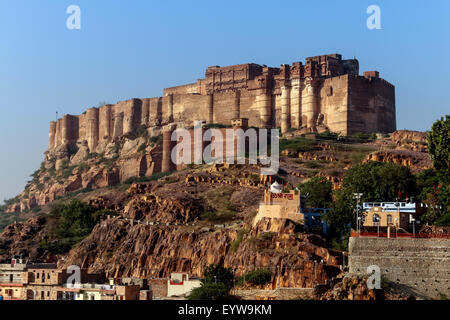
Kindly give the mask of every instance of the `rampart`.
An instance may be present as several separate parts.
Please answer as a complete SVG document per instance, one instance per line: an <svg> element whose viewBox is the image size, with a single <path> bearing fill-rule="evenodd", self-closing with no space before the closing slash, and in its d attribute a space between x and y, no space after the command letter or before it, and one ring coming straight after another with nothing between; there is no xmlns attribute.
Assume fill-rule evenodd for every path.
<svg viewBox="0 0 450 320"><path fill-rule="evenodd" d="M373 265L380 266L381 276L387 278L393 285L397 289L407 294L412 294L425 299L434 299L438 298L440 294L445 294L448 298L450 295L450 239L416 239L361 237L351 237L349 241L349 272L355 274L367 274L367 267Z"/></svg>
<svg viewBox="0 0 450 320"><path fill-rule="evenodd" d="M359 75L359 62L355 59L343 60L340 54L333 54L306 58L305 63L295 62L291 65L284 64L276 68L251 63L224 67L214 66L207 68L204 79L200 79L193 83L164 89L164 97L127 100L97 108L89 108L84 114L76 116L68 115L50 123L49 138L49 150L64 144L80 141L87 141L90 151L94 152L99 146L103 146L118 136L125 135L136 130L141 126L158 127L174 123L182 123L186 126L191 126L196 122L231 124L233 118L249 118L249 126L264 128L280 127L283 134L292 128L307 132L328 130L345 134L351 134L357 132L392 132L396 130L395 107L395 87L379 77L379 73L375 71L365 72L363 77Z"/></svg>

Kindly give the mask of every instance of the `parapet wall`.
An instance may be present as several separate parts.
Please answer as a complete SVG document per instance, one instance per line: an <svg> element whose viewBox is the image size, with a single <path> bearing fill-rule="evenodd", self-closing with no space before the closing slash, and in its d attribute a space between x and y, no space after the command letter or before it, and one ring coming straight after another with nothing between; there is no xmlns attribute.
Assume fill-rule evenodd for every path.
<svg viewBox="0 0 450 320"><path fill-rule="evenodd" d="M425 299L437 299L439 294L445 294L448 298L450 295L450 239L414 239L355 237L351 237L349 241L349 271L353 274L367 274L367 266L376 265L380 267L381 275L393 282L395 287L406 293L413 294Z"/></svg>

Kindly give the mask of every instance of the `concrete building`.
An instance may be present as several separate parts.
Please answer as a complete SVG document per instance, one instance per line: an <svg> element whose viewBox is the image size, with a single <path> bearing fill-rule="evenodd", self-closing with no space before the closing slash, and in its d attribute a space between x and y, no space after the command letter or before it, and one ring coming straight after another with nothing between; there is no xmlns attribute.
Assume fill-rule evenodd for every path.
<svg viewBox="0 0 450 320"><path fill-rule="evenodd" d="M147 291L148 287L145 280L130 278L105 284L106 280L103 274L98 274L88 273L86 269L81 269L80 274L79 283L69 283L69 277L73 274L64 269L58 269L55 264L37 263L31 263L21 259L13 258L9 264L0 264L0 300L137 300L142 299L146 300L151 299L152 294Z"/></svg>
<svg viewBox="0 0 450 320"><path fill-rule="evenodd" d="M78 301L87 300L141 300L140 285L122 285L90 284L68 285L66 284L55 289L59 294L59 299L64 300L74 300ZM145 300L148 300L148 296L145 296Z"/></svg>
<svg viewBox="0 0 450 320"><path fill-rule="evenodd" d="M264 191L264 202L260 204L258 212L253 221L253 225L256 225L262 218L268 218L289 219L303 224L305 220L304 211L304 202L299 190L292 190L287 193L282 193L282 187L278 182L274 182L270 187Z"/></svg>
<svg viewBox="0 0 450 320"><path fill-rule="evenodd" d="M389 227L400 228L408 231L412 230L413 223L418 223L420 217L425 211L425 207L420 204L400 202L384 202L380 203L363 203L363 209L366 210L362 217L363 223L363 227L378 227L385 228Z"/></svg>
<svg viewBox="0 0 450 320"><path fill-rule="evenodd" d="M171 273L170 279L168 279L167 284L167 297L184 297L188 295L192 290L201 286L201 281L197 278L190 278L188 273Z"/></svg>

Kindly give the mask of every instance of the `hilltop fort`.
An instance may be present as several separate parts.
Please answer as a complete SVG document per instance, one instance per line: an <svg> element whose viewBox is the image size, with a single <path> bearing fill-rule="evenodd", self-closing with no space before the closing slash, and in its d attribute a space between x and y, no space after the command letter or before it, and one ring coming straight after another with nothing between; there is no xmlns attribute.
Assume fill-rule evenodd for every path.
<svg viewBox="0 0 450 320"><path fill-rule="evenodd" d="M233 119L247 118L249 126L264 128L280 127L283 134L293 128L306 132L319 132L328 130L348 135L359 132L371 132L388 133L396 131L395 98L395 89L393 85L382 79L377 71L365 71L363 76L359 76L359 62L355 59L343 60L340 54L333 54L306 58L305 63L295 62L291 65L284 64L277 68L250 63L224 67L212 66L206 69L205 78L189 84L164 89L164 97L134 99L96 108L90 108L83 114L78 116L68 115L50 123L49 140L49 150L71 142L86 141L91 152L106 144L115 138L137 130L140 126L159 127L169 124L193 125L194 121L203 121L209 123L231 124Z"/></svg>

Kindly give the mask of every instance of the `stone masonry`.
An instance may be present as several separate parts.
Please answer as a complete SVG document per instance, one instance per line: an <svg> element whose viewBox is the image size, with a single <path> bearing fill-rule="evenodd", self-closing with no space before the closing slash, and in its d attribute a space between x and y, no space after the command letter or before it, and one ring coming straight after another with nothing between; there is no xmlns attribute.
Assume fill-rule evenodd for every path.
<svg viewBox="0 0 450 320"><path fill-rule="evenodd" d="M192 126L196 120L208 123L231 124L234 118L249 118L249 126L265 128L281 127L282 134L293 128L311 132L328 130L345 134L360 132L394 132L396 128L395 101L395 87L379 77L379 73L375 71L364 72L363 76L359 76L359 62L355 59L343 60L340 54L332 54L306 58L305 63L295 62L291 65L284 64L276 68L251 63L224 67L214 66L207 68L205 78L194 83L165 89L163 97L133 99L103 106L98 108L90 108L82 115L64 115L59 120L50 122L49 139L49 150L54 149L61 145L86 140L90 152L94 152L115 138L133 132L143 125L147 127L159 127L170 124L182 123L187 126Z"/></svg>
<svg viewBox="0 0 450 320"><path fill-rule="evenodd" d="M367 266L376 265L380 267L381 274L394 283L394 287L407 294L412 294L425 299L437 299L440 293L450 297L450 239L426 239L353 237L349 239L349 273L362 275L367 274Z"/></svg>

